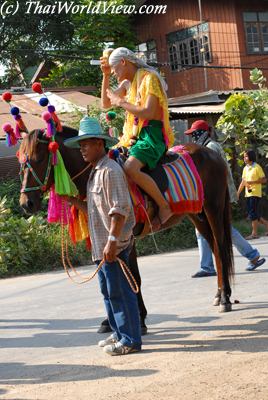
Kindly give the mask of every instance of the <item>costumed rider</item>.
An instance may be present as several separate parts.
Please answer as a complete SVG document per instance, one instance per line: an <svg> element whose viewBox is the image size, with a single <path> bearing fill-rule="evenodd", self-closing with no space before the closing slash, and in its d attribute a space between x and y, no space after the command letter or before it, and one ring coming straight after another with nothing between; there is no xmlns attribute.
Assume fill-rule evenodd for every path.
<svg viewBox="0 0 268 400"><path fill-rule="evenodd" d="M129 148L129 157L125 164L125 172L133 181L155 200L159 208L158 214L161 225L165 224L173 214L168 203L161 193L156 184L150 176L140 170L146 165L149 169L154 169L169 147L171 147L174 141L174 135L170 127L168 109L167 94L166 96L167 85L157 70L151 67L145 62L136 56L133 52L126 48L121 47L112 51L109 57L101 57L101 69L103 73L102 92L102 107L107 109L113 106L122 107L126 112L126 116L123 131L123 135L118 146L123 146ZM117 90L111 90L109 86L111 73L115 76L119 84Z"/></svg>

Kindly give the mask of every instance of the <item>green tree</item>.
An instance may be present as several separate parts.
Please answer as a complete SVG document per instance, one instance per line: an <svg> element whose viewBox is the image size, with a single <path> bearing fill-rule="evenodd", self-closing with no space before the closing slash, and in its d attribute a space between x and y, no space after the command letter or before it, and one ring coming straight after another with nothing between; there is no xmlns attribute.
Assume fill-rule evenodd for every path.
<svg viewBox="0 0 268 400"><path fill-rule="evenodd" d="M29 66L37 64L43 59L47 57L47 49L59 49L68 48L74 34L74 26L71 20L71 16L65 13L46 14L44 13L41 14L27 13L28 4L24 1L19 1L19 12L14 15L6 15L4 19L0 17L0 62L8 68L6 76L1 82L2 86L6 85L10 85L15 82L19 72L17 66L19 65L22 71ZM38 3L42 6L47 6L55 4L55 0L40 0ZM16 5L16 0L8 0L9 5Z"/></svg>
<svg viewBox="0 0 268 400"><path fill-rule="evenodd" d="M99 89L94 93L99 96L102 77L102 75L99 67L89 65L91 59L98 59L102 54L103 49L107 46L107 43L112 43L114 47L125 46L133 49L135 44L136 39L132 24L132 18L127 14L120 14L110 13L104 14L100 13L96 14L75 14L71 17L74 28L74 33L71 44L72 51L64 52L59 53L66 58L58 58L61 62L59 67L52 69L50 76L43 81L45 87L61 85L67 86L86 85L94 85ZM133 4L132 0L106 0L107 7L110 4L124 5ZM80 4L89 4L89 0L82 0ZM60 52L55 52L55 56Z"/></svg>
<svg viewBox="0 0 268 400"><path fill-rule="evenodd" d="M229 97L225 104L225 111L218 121L216 126L224 135L224 140L235 147L233 149L241 153L249 147L253 149L262 156L268 156L268 111L267 107L268 101L268 90L265 84L266 80L263 76L262 71L256 68L250 72L250 80L259 89L253 90L246 94L242 93L234 94Z"/></svg>

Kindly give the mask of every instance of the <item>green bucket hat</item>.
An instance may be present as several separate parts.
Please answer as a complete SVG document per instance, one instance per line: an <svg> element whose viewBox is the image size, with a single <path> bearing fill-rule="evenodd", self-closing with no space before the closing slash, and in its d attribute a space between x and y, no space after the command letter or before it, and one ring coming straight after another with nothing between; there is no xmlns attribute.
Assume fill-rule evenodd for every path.
<svg viewBox="0 0 268 400"><path fill-rule="evenodd" d="M73 148L79 148L79 142L83 140L89 139L91 138L104 139L106 143L106 147L111 147L118 143L118 139L114 137L109 136L109 135L104 133L102 129L100 124L96 118L85 116L80 122L80 124L78 136L73 137L65 140L64 143L65 146Z"/></svg>

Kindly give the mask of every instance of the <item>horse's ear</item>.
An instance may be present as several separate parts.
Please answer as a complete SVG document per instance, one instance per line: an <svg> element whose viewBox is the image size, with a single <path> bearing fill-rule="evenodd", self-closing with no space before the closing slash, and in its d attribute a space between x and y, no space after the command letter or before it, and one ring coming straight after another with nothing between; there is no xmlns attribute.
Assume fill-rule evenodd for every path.
<svg viewBox="0 0 268 400"><path fill-rule="evenodd" d="M46 130L44 129L38 129L37 135L37 139L40 140L45 140L50 141L47 139L49 139L46 134Z"/></svg>
<svg viewBox="0 0 268 400"><path fill-rule="evenodd" d="M26 138L28 135L28 133L26 132L21 132L21 135L22 139Z"/></svg>

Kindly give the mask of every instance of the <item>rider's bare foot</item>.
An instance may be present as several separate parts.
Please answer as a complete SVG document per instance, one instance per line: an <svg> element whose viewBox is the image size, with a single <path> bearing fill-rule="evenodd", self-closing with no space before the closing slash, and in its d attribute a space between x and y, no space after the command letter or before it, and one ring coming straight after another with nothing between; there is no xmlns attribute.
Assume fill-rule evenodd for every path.
<svg viewBox="0 0 268 400"><path fill-rule="evenodd" d="M152 228L153 232L156 232L160 230L161 228L161 222L158 216L159 215L156 215L153 220L152 223Z"/></svg>
<svg viewBox="0 0 268 400"><path fill-rule="evenodd" d="M161 222L161 225L163 225L172 217L174 213L172 211L169 206L165 206L167 207L163 207L159 208L159 210L158 215Z"/></svg>

